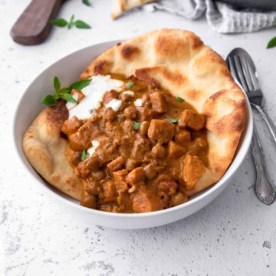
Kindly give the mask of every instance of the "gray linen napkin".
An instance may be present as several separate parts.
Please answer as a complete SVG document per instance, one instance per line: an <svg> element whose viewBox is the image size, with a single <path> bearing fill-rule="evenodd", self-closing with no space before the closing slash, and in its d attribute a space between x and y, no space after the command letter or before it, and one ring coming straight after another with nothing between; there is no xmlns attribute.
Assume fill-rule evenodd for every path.
<svg viewBox="0 0 276 276"><path fill-rule="evenodd" d="M148 11L161 10L176 14L194 20L199 18L205 15L208 23L212 28L221 33L240 33L257 31L269 27L276 26L276 11L268 12L262 12L258 10L243 9L241 10L235 10L231 5L219 2L215 2L211 0L160 0L159 2L155 2L145 5L144 8Z"/></svg>

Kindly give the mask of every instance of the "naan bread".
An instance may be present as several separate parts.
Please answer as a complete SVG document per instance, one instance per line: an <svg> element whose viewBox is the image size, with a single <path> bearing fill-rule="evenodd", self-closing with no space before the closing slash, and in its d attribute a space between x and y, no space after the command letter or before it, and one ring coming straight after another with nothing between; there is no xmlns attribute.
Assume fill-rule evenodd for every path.
<svg viewBox="0 0 276 276"><path fill-rule="evenodd" d="M156 0L115 0L114 10L112 13L112 18L115 19L119 17L124 13L128 11L138 7L144 4L155 1Z"/></svg>
<svg viewBox="0 0 276 276"><path fill-rule="evenodd" d="M164 29L144 34L128 41L118 44L101 55L90 64L81 75L82 80L98 74L123 74L127 76L134 75L140 79L169 90L173 95L182 97L200 113L206 115L206 127L208 131L209 152L208 156L210 164L193 189L189 191L189 196L198 193L219 180L223 176L233 159L245 126L247 114L245 95L235 83L223 59L215 52L203 44L199 37L192 33L184 30Z"/></svg>
<svg viewBox="0 0 276 276"><path fill-rule="evenodd" d="M65 155L65 150L67 145L67 141L61 137L61 127L63 123L68 117L68 111L65 105L65 102L61 101L54 107L48 107L41 112L24 134L23 141L23 150L29 161L38 173L49 183L66 194L78 200L81 200L82 192L83 189L82 180L75 175Z"/></svg>

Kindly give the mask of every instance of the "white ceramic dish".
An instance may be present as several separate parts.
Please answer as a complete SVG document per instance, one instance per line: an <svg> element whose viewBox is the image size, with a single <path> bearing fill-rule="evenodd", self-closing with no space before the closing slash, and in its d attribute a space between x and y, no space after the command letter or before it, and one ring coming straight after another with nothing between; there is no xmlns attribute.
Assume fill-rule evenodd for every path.
<svg viewBox="0 0 276 276"><path fill-rule="evenodd" d="M137 214L125 214L109 213L91 209L80 206L78 202L57 191L45 182L30 165L23 154L22 147L22 141L23 133L40 111L44 108L40 103L41 98L48 92L52 92L52 81L54 76L58 76L64 85L68 85L77 79L82 71L87 65L91 61L101 53L116 44L119 41L112 41L99 44L80 50L61 59L42 72L29 86L21 98L16 110L14 120L14 137L17 151L23 164L23 169L28 171L33 180L34 184L42 188L44 192L69 213L86 224L96 224L113 228L130 229L147 228L171 223L184 218L196 212L208 204L217 197L230 182L233 176L237 173L238 169L245 157L251 142L253 126L252 119L252 115L249 103L247 100L248 122L245 131L235 158L228 170L221 180L215 185L195 197L186 203L169 209L149 213Z"/></svg>

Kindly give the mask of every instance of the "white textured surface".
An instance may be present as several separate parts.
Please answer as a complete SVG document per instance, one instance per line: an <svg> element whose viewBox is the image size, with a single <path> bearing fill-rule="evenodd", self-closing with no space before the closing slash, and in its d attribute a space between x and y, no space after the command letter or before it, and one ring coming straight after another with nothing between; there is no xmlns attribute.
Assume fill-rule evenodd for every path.
<svg viewBox="0 0 276 276"><path fill-rule="evenodd" d="M81 48L99 42L132 36L147 31L164 27L174 27L190 29L195 32L210 46L225 56L234 47L240 46L248 49L256 62L267 102L266 107L273 120L276 121L276 100L275 96L276 78L276 49L265 50L266 43L276 32L272 29L252 34L226 36L218 34L210 29L204 20L193 22L165 13L145 13L134 12L114 22L110 18L110 0L92 1L95 8L88 8L79 1L66 1L59 16L68 18L74 13L76 18L85 20L94 27L90 30L78 30L54 29L47 41L41 45L30 47L15 44L9 36L10 28L29 1L0 0L0 71L1 89L0 108L0 275L165 275L276 275L276 203L269 207L263 205L255 198L252 187L255 177L250 154L240 169L240 173L227 188L222 195L206 208L191 217L168 226L146 230L128 231L105 229L100 227L79 225L77 220L59 209L33 185L28 175L23 171L14 151L11 124L14 110L20 96L29 83L45 68L61 57ZM268 156L273 159L272 147Z"/></svg>

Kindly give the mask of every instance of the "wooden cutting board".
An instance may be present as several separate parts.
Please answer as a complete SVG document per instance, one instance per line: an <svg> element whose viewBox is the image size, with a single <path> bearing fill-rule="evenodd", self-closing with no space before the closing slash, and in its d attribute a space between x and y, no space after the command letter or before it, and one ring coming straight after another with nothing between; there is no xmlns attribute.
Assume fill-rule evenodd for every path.
<svg viewBox="0 0 276 276"><path fill-rule="evenodd" d="M12 28L10 34L14 41L20 44L27 45L34 45L42 43L47 37L52 27L49 21L56 16L62 3L65 0L32 0L28 7L24 11L18 19Z"/></svg>

